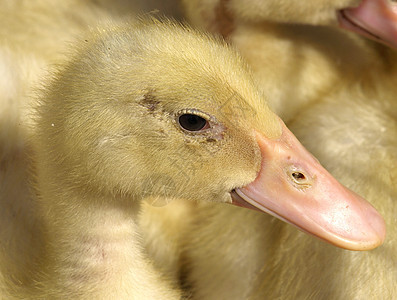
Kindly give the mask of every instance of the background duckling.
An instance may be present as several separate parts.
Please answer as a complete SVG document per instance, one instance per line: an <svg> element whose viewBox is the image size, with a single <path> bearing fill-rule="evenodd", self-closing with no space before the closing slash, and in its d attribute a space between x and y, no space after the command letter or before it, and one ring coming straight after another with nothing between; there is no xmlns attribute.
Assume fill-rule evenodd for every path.
<svg viewBox="0 0 397 300"><path fill-rule="evenodd" d="M334 175L348 186L368 199L379 209L386 220L389 238L381 248L367 253L347 252L332 248L309 237L298 234L293 229L269 217L230 208L226 210L203 208L201 217L206 220L196 225L194 238L187 241L188 247L186 258L192 265L188 283L195 288L195 299L216 299L220 294L229 299L257 299L270 298L293 299L390 299L397 295L396 242L393 238L396 234L396 184L397 146L396 59L394 51L379 44L336 28L340 11L355 11L354 5L361 9L370 2L330 2L258 1L241 2L235 1L184 1L189 19L192 23L223 35L236 45L253 68L255 77L264 93L268 95L270 106L283 117L292 130ZM389 32L384 34L378 33L384 43L393 44L393 35ZM372 1L375 5L387 5L383 13L388 13L393 6L392 2ZM232 219L248 225L245 229L232 225L227 221ZM221 254L214 250L221 246L228 252ZM239 256L233 250L238 246L242 248ZM289 7L283 10L275 8L285 4ZM271 68L271 77L264 75ZM227 231L215 230L228 227ZM384 28L385 22L376 28ZM309 26L306 24L332 26ZM382 18L389 23L393 16L389 19ZM203 245L208 247L201 251Z"/></svg>
<svg viewBox="0 0 397 300"><path fill-rule="evenodd" d="M244 22L261 22L265 21L269 22L314 25L337 25L386 44L392 45L396 45L397 32L395 6L392 1L380 0L356 0L308 1L304 3L300 3L297 1L271 1L249 0L244 2L237 0L229 0L225 1L213 0L186 1L182 0L183 5L191 21L197 25L204 26L211 31L219 32L225 35L235 28L240 26Z"/></svg>
<svg viewBox="0 0 397 300"><path fill-rule="evenodd" d="M392 81L392 74L395 70L395 53L375 43L338 29L338 18L344 25L341 12L355 11L354 5L359 5L360 1L308 1L303 4L298 1L238 1L182 1L189 21L194 25L224 36L235 44L254 69L256 79L269 96L271 108L287 122L306 106L310 105L330 93L343 82L356 82L365 80L379 84ZM370 25L375 28L373 34L379 35L378 31L384 28L374 22L364 28L369 32ZM394 9L392 2L388 1L387 8L380 17L384 17ZM272 68L272 81L262 70ZM385 0L375 0L368 2L382 4ZM273 81L279 82L283 88L275 87ZM392 43L391 38L382 39Z"/></svg>
<svg viewBox="0 0 397 300"><path fill-rule="evenodd" d="M269 110L238 55L218 41L168 21L164 23L154 20L129 24L111 23L84 36L75 54L53 76L52 82L41 94L32 139L32 185L34 192L41 239L27 268L22 286L18 274L2 268L2 275L8 282L9 296L19 298L99 298L176 299L181 294L165 281L147 258L142 245L137 215L141 200L147 197L183 198L198 201L232 202L232 192L241 206L245 199L262 211L270 210L315 235L347 248L371 249L382 243L384 236L383 220L370 205L338 184L304 149L278 118ZM327 206L338 205L347 206L343 215L334 209L325 212L324 217L343 219L348 215L353 218L348 227L324 223L311 212L305 215L309 220L298 216L287 202L278 208L268 200L280 200L300 198L304 206L310 210L312 201L320 201ZM304 184L308 192L302 192L301 182L293 180L295 172L308 177ZM328 193L338 194L337 201L331 201ZM279 199L274 190L283 191L283 198ZM236 109L245 111L250 113L236 113ZM28 255L17 251L14 255Z"/></svg>

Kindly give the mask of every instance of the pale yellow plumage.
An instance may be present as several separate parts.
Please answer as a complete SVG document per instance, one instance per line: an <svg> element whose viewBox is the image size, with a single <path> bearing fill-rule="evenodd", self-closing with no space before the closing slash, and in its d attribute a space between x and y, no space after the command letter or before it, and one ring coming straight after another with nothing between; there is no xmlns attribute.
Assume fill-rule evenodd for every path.
<svg viewBox="0 0 397 300"><path fill-rule="evenodd" d="M17 146L7 151L2 175L11 183L5 198L12 208L4 224L12 224L16 215L20 220L28 215L30 233L26 233L26 225L19 230L27 236L39 236L32 244L29 239L23 240L23 249L28 249L33 259L25 252L20 253L20 240L5 246L7 260L0 260L1 276L6 278L8 293L17 298L50 298L79 297L83 299L101 298L174 299L180 297L180 293L161 273L177 278L181 240L185 243L192 238L189 226L191 221L203 225L204 232L214 220L223 220L211 217L218 209L192 211L190 207L181 206L176 214L185 218L180 221L166 214L154 225L149 223L151 216L159 216L155 209L145 214L138 225L137 207L119 210L133 196L138 198L152 194L166 196L170 199L183 196L195 200L230 201L228 193L237 181L240 186L253 180L258 163L255 151L247 150L253 142L247 131L246 119L270 137L277 137L279 128L274 125L273 117L236 56L205 36L185 32L172 24L166 29L159 28L119 26L117 21L87 35L81 33L98 18L108 18L108 12L94 6L65 6L64 11L77 13L78 22L66 21L64 26L43 32L43 44L32 34L30 48L28 43L19 45L22 52L31 51L30 55L21 54L13 48L19 41L2 46L9 55L16 55L16 59L10 60L21 66L28 65L21 58L28 57L34 75L31 79L15 74L23 84L15 91L29 94L40 78L49 79L44 71L53 62L60 64L53 83L44 93L44 106L39 109L41 116L32 128L39 128L33 139L33 155L26 139L32 132L25 127L31 120L12 121L16 114L11 114L11 131L16 129L15 123L19 121L21 135L12 144ZM185 149L175 153L178 143L168 147L163 143L160 152L151 150L139 159L129 157L130 152L143 153L155 148L165 138L177 139L174 124L163 121L168 118L167 111L174 111L181 103L190 107L200 105L201 110L213 112L234 129L226 143L234 150L218 151L215 145L202 153L194 139L187 139L191 153ZM251 221L256 229L256 213L247 222L244 210L241 218L235 217L237 228L224 223L218 228L221 241L224 234L230 232L233 238L244 243L225 243L225 257L239 262L251 277L263 260L254 244L273 239L260 231L252 236ZM30 164L30 157L35 157L37 164L33 166L40 202L39 215L44 215L43 224L30 215L37 208L22 209L9 200L13 197L30 201L25 192L27 182L15 180L24 169L25 159ZM229 273L226 285L216 279L210 282L216 287L226 287L225 298L230 292L244 293L253 286L253 281L240 280ZM206 240L197 232L189 249L195 258L193 262L183 261L183 266L189 265L202 272L210 259L194 256L194 252L207 253L210 242L201 249L193 247ZM140 58L144 67L128 72L132 58L126 50L126 44L132 47L132 51L150 51ZM10 104L5 112L20 111L23 119L31 115L30 94L26 98L16 97L29 114ZM75 54L63 51L63 43L57 44L58 32L62 41L76 39L80 41ZM195 168L180 169L193 154L201 159L193 164ZM151 117L147 132L135 132L133 124L143 125ZM234 265L222 266L222 259L211 266L222 273ZM104 209L104 197L118 197L119 203L113 203ZM154 173L142 167L147 161L155 161ZM158 229L161 223L174 225L164 233ZM38 22L52 15L45 11L38 13ZM154 264L147 259L145 245L155 259ZM8 262L11 252L20 263L16 265ZM151 64L153 56L162 58L162 64ZM156 157L166 157L172 150L172 160L157 160ZM79 99L79 109L74 110L74 99ZM65 64L66 57L76 57L71 63ZM140 176L129 175L138 167ZM248 100L249 108L235 112L236 107L245 108ZM15 228L3 230L8 237ZM45 21L36 25L40 35L43 24ZM174 244L164 247L170 236ZM211 241L216 230L205 236ZM130 97L138 101L128 107ZM220 138L216 134L209 144ZM139 111L138 119L130 118ZM148 237L142 244L141 235ZM173 56L182 50L183 56ZM68 19L62 14L58 20ZM128 43L128 38L139 43ZM22 167L13 169L17 162ZM218 83L227 82L227 88ZM181 224L187 228L178 230ZM12 95L9 88L5 94ZM220 178L218 183L211 178Z"/></svg>
<svg viewBox="0 0 397 300"><path fill-rule="evenodd" d="M15 146L2 156L2 172L1 201L3 207L2 248L0 260L2 297L6 298L143 299L179 299L181 294L155 268L146 256L141 240L138 219L140 200L149 196L230 202L230 190L254 180L260 164L260 157L251 126L273 138L280 135L280 123L257 91L245 66L237 54L221 42L168 21L150 20L128 24L112 21L85 34L85 26L80 24L67 37L79 32L76 49L53 60L59 64L50 76L39 77L49 81L31 104L15 96L16 105L27 105L33 127L28 130L27 121L20 121L20 127L10 124L11 130L24 132L20 149L17 142L12 142ZM200 137L183 133L175 119L178 113L200 110L211 120L213 128ZM40 51L20 45L23 51L31 52L30 61L34 64ZM233 111L237 107L256 110L257 114L238 115ZM18 177L29 168L32 175L28 182ZM45 50L56 55L63 49L51 45ZM31 81L21 77L22 82L35 85L35 80ZM15 52L19 59L25 55ZM28 210L23 201L32 206ZM6 107L6 113L11 113L11 108ZM30 225L20 224L25 219ZM188 160L188 169L182 169Z"/></svg>

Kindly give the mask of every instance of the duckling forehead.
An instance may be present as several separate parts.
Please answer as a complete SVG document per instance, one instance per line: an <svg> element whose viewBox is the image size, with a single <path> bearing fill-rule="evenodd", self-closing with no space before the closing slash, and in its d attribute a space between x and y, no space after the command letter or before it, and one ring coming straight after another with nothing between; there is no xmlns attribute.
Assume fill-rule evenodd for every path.
<svg viewBox="0 0 397 300"><path fill-rule="evenodd" d="M270 139L277 139L281 137L282 131L281 121L279 117L272 112L270 110L267 106L264 112L259 111L258 110L256 115L255 116L255 122L254 120L255 125L253 126L256 130L260 132L266 137Z"/></svg>
<svg viewBox="0 0 397 300"><path fill-rule="evenodd" d="M275 139L281 136L281 126L279 117L271 111L264 96L258 90L248 75L243 72L239 77L231 76L223 74L224 77L220 76L213 81L212 93L212 97L205 100L210 100L210 104L215 105L216 115L217 119L222 122L227 126L240 127L248 129L254 129L260 132L265 136L271 139Z"/></svg>
<svg viewBox="0 0 397 300"><path fill-rule="evenodd" d="M228 126L251 128L261 132L269 138L278 138L281 134L281 128L277 116L272 113L263 97L259 93L253 82L248 68L236 51L228 47L225 43L189 29L171 26L169 29L175 34L165 34L164 31L152 24L148 27L155 30L142 30L142 36L133 36L135 45L126 55L131 57L131 62L122 66L118 61L113 62L121 69L115 69L116 74L123 70L122 74L130 74L119 79L125 81L125 77L144 90L151 90L154 98L169 112L175 112L181 109L198 109L213 116L221 123ZM123 55L114 55L113 52L124 51L117 47L111 50L114 60ZM128 42L122 39L115 44ZM146 37L152 42L148 46ZM104 61L109 62L107 55ZM125 86L129 86L127 81ZM112 44L116 43L113 39Z"/></svg>
<svg viewBox="0 0 397 300"><path fill-rule="evenodd" d="M226 84L221 84L220 81L209 81L207 82L192 80L183 87L172 89L157 91L158 95L163 98L160 102L166 111L177 112L186 109L190 109L197 110L208 115L211 119L221 124L226 128L233 129L255 130L260 132L265 136L271 139L275 139L281 136L281 127L279 119L269 108L265 100L255 92L246 92L235 89Z"/></svg>
<svg viewBox="0 0 397 300"><path fill-rule="evenodd" d="M249 93L243 96L238 92L235 89L232 94L228 97L225 100L220 106L219 111L224 119L229 123L235 126L238 125L242 127L260 132L269 139L276 139L280 137L282 133L282 129L279 117L272 112L263 98L258 96L256 93Z"/></svg>

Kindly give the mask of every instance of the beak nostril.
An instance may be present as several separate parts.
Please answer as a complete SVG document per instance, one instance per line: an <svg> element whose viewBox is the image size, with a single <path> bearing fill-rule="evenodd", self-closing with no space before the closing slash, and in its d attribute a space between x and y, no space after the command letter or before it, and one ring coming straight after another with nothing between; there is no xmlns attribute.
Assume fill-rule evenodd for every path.
<svg viewBox="0 0 397 300"><path fill-rule="evenodd" d="M303 173L299 172L293 172L292 174L293 178L297 181L301 181L306 179L306 177Z"/></svg>
<svg viewBox="0 0 397 300"><path fill-rule="evenodd" d="M312 184L312 177L306 175L305 173L293 166L289 167L291 168L288 168L287 174L294 185L299 188L307 188L311 186Z"/></svg>

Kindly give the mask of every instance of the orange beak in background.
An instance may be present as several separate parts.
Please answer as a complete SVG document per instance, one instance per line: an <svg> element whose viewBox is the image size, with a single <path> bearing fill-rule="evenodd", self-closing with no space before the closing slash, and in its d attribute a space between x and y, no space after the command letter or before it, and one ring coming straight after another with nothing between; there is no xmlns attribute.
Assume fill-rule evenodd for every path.
<svg viewBox="0 0 397 300"><path fill-rule="evenodd" d="M261 168L255 181L241 188L235 189L232 193L233 204L240 206L256 209L270 214L297 227L303 231L326 241L336 246L351 250L370 250L382 244L385 237L385 224L383 219L375 209L365 200L342 185L327 172L320 164L300 143L282 122L283 132L279 140L271 140L256 132L257 141L260 148L262 159Z"/></svg>
<svg viewBox="0 0 397 300"><path fill-rule="evenodd" d="M392 47L397 48L397 2L393 2L389 0L363 0L359 6L355 8L349 8L339 11L339 23L341 27L360 34Z"/></svg>

